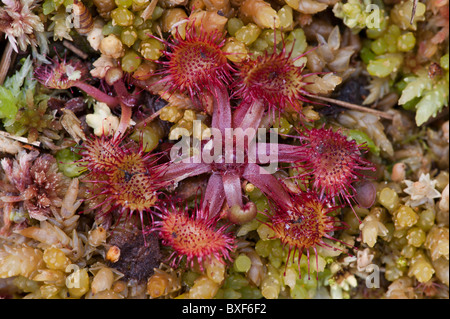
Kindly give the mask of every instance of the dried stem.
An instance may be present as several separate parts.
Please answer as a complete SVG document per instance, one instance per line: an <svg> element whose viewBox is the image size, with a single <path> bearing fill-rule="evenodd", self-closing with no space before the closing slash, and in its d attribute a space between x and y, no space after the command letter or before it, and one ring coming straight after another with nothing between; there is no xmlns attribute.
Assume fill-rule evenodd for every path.
<svg viewBox="0 0 450 319"><path fill-rule="evenodd" d="M4 81L6 77L10 66L13 59L12 59L14 51L9 41L8 41L4 50L0 64L0 85L3 85Z"/></svg>
<svg viewBox="0 0 450 319"><path fill-rule="evenodd" d="M413 0L413 4L411 16L410 22L411 26L413 24L416 11L418 0Z"/></svg>
<svg viewBox="0 0 450 319"><path fill-rule="evenodd" d="M84 60L86 60L89 56L88 54L79 49L74 45L70 42L66 40L64 40L63 43L64 46L73 52L77 55Z"/></svg>
<svg viewBox="0 0 450 319"><path fill-rule="evenodd" d="M390 114L382 111L354 104L339 100L336 99L319 96L308 94L304 94L308 97L324 101L330 103L331 103L350 109L359 111L373 114L378 116L382 118L392 120L394 116Z"/></svg>
<svg viewBox="0 0 450 319"><path fill-rule="evenodd" d="M142 12L141 16L144 20L145 22L148 18L152 17L150 16L152 15L157 3L158 3L158 0L151 0L150 4L146 7L146 9Z"/></svg>
<svg viewBox="0 0 450 319"><path fill-rule="evenodd" d="M29 142L27 138L10 134L10 133L2 131L0 131L0 135L4 136L4 137L19 141L20 142L31 145L39 147L41 146L41 143L38 141L33 142Z"/></svg>

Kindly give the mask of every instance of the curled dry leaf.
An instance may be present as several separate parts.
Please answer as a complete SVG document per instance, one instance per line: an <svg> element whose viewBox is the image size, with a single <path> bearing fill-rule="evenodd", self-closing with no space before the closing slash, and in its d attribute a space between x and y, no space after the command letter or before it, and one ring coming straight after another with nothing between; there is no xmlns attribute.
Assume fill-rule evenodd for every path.
<svg viewBox="0 0 450 319"><path fill-rule="evenodd" d="M69 134L76 142L78 145L82 140L86 140L86 137L81 126L81 122L78 118L71 110L64 108L60 110L64 113L61 117L61 124L64 128Z"/></svg>

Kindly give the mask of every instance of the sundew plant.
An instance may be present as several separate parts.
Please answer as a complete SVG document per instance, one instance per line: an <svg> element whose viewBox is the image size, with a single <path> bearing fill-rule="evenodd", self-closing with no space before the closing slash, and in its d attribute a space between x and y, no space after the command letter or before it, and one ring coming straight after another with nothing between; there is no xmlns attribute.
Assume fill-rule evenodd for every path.
<svg viewBox="0 0 450 319"><path fill-rule="evenodd" d="M2 0L0 10L0 186L0 298L165 299L431 299L448 298L449 89L448 0L334 0L43 0Z"/></svg>

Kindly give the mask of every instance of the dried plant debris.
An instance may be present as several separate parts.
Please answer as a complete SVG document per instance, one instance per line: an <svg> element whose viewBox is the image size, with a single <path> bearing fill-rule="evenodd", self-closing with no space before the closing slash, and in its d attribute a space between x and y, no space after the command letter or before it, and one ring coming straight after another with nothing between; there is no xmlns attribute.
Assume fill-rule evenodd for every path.
<svg viewBox="0 0 450 319"><path fill-rule="evenodd" d="M125 0L1 0L0 5L0 133L0 298L141 299L209 298L224 299L449 299L449 0Z"/></svg>
<svg viewBox="0 0 450 319"><path fill-rule="evenodd" d="M138 230L134 231L126 226L122 227L114 227L106 244L111 247L108 250L107 258L109 266L117 270L124 275L124 279L139 282L146 281L154 272L154 268L158 268L162 258L157 237L155 233L147 235Z"/></svg>
<svg viewBox="0 0 450 319"><path fill-rule="evenodd" d="M28 218L42 221L53 215L55 210L61 207L63 198L69 181L59 170L55 158L49 154L39 155L38 151L27 152L24 149L17 154L16 159L5 158L1 160L1 164L3 173L3 178L1 192L1 197L5 224L1 230L5 231L11 226L11 222L17 218L17 222L26 222Z"/></svg>

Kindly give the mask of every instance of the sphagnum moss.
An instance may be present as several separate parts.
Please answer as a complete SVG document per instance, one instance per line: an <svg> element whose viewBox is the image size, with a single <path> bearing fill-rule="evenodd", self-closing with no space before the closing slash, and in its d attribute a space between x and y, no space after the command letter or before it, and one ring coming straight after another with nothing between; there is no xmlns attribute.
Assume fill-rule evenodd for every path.
<svg viewBox="0 0 450 319"><path fill-rule="evenodd" d="M14 244L7 233L0 233L0 277L14 287L6 290L7 297L46 298L253 298L448 298L448 160L448 122L438 117L448 103L448 1L417 2L413 17L411 0L386 5L379 2L381 17L379 26L373 25L374 11L364 10L372 2L338 1L333 8L324 2L255 0L237 1L189 1L107 0L82 1L91 10L74 13L88 18L72 32L65 22L70 20L70 1L47 0L42 3L22 0L13 8L7 3L0 5L0 30L6 32L10 43L19 45L40 64L50 53L41 26L64 59L42 68L35 76L43 83L33 87L30 58L19 71L11 69L4 86L0 87L0 129L10 132L2 141L8 141L11 134L23 144L2 145L0 176L0 213L2 230L11 229L23 244ZM260 61L272 53L306 72L336 72L332 75L314 75L303 80L314 82L306 87L320 94L340 93L337 82L363 83L361 76L368 73L370 96L364 101L392 114L392 122L351 114L360 133L345 135L347 139L367 144L368 150L363 156L377 167L376 173L359 170L354 175L370 173L376 190L375 202L369 208L349 207L345 202L328 215L335 221L345 221L348 225L329 234L339 242L323 239L323 246L303 255L288 249L293 240L288 230L275 227L273 217L276 212L268 187L253 175L243 174L253 181L241 180L232 189L242 189L242 207L217 207L217 230L229 220L240 221L228 229L230 239L236 240L225 263L206 257L203 263L182 263L173 269L162 264L154 270L138 264L133 274L147 273L141 281L131 280L127 266L140 259L127 248L149 252L157 250L143 240L132 239L159 217L153 210L161 194L157 193L142 216L143 224L132 220L133 230L118 227L126 243L111 239L117 235L112 226L121 213L115 208L103 218L95 220L89 217L102 209L90 203L85 174L76 163L87 165L101 184L114 166L120 166L122 180L146 182L151 172L121 166L122 161L112 155L122 148L129 149L142 143L139 155L145 158L151 154L166 150L181 137L206 138L219 120L210 121L215 106L228 103L232 112L241 102L234 89L235 73L245 61ZM164 87L160 77L162 65L169 62L167 44L189 40L193 31L220 34L217 54L225 57L218 65L212 66L195 91L177 83ZM31 185L27 172L30 160L15 153L37 145L37 152L56 158L58 169L71 180L66 193L50 204L40 195L31 201L36 208L50 212L38 222L22 202L30 202L30 191L16 192L23 185ZM335 128L341 127L333 118L340 110L297 100L276 107L280 114L261 113L260 126L278 128L283 145L295 145L292 135L329 124ZM106 134L96 142L80 137L76 142L87 148L103 143L107 147L83 162L71 134L59 125L60 108L70 109L79 120L77 131L92 134L93 130L83 118L90 113L96 99L109 104L110 118L100 118L94 126ZM280 165L276 178L289 191L301 197L304 191L315 189L310 180L300 179L305 170ZM156 191L184 196L189 209L195 205L192 194L204 193L209 188L201 175L188 183L174 183ZM121 143L108 143L105 125L114 132L110 119L119 119L128 110L127 133ZM101 82L110 69L117 67L125 73L123 85L117 92ZM380 289L370 289L364 286L371 263L384 270ZM165 122L144 120L155 111L146 100L149 93L170 103L158 113ZM198 66L185 54L179 61L199 73L208 60L207 52L199 51ZM86 99L88 107L78 112L63 101L73 96ZM59 50L61 40L79 42L80 53ZM194 104L191 97L209 86L211 97ZM257 209L256 217L250 220L241 216L247 206ZM217 99L217 83L230 93L230 99ZM284 220L286 225L297 227L309 218L303 215L295 220ZM195 119L202 120L200 136L193 134L192 125ZM342 250L355 246L359 249L355 256L343 254ZM213 85L209 84L226 66L227 74ZM163 246L159 257L169 257L173 250ZM60 105L44 103L50 97L60 97ZM33 99L24 92L38 89L40 96ZM334 15L343 21L338 26L330 25ZM76 53L87 69L74 62ZM21 18L19 28L11 28L12 22ZM183 191L184 184L199 191ZM45 177L38 174L31 179L37 182ZM112 187L118 191L118 181L113 178ZM309 272L317 272L317 276L304 276ZM28 10L30 15L16 15ZM161 153L160 162L168 160ZM105 203L110 208L118 203ZM272 81L279 75L271 73ZM93 70L87 61L94 62Z"/></svg>

